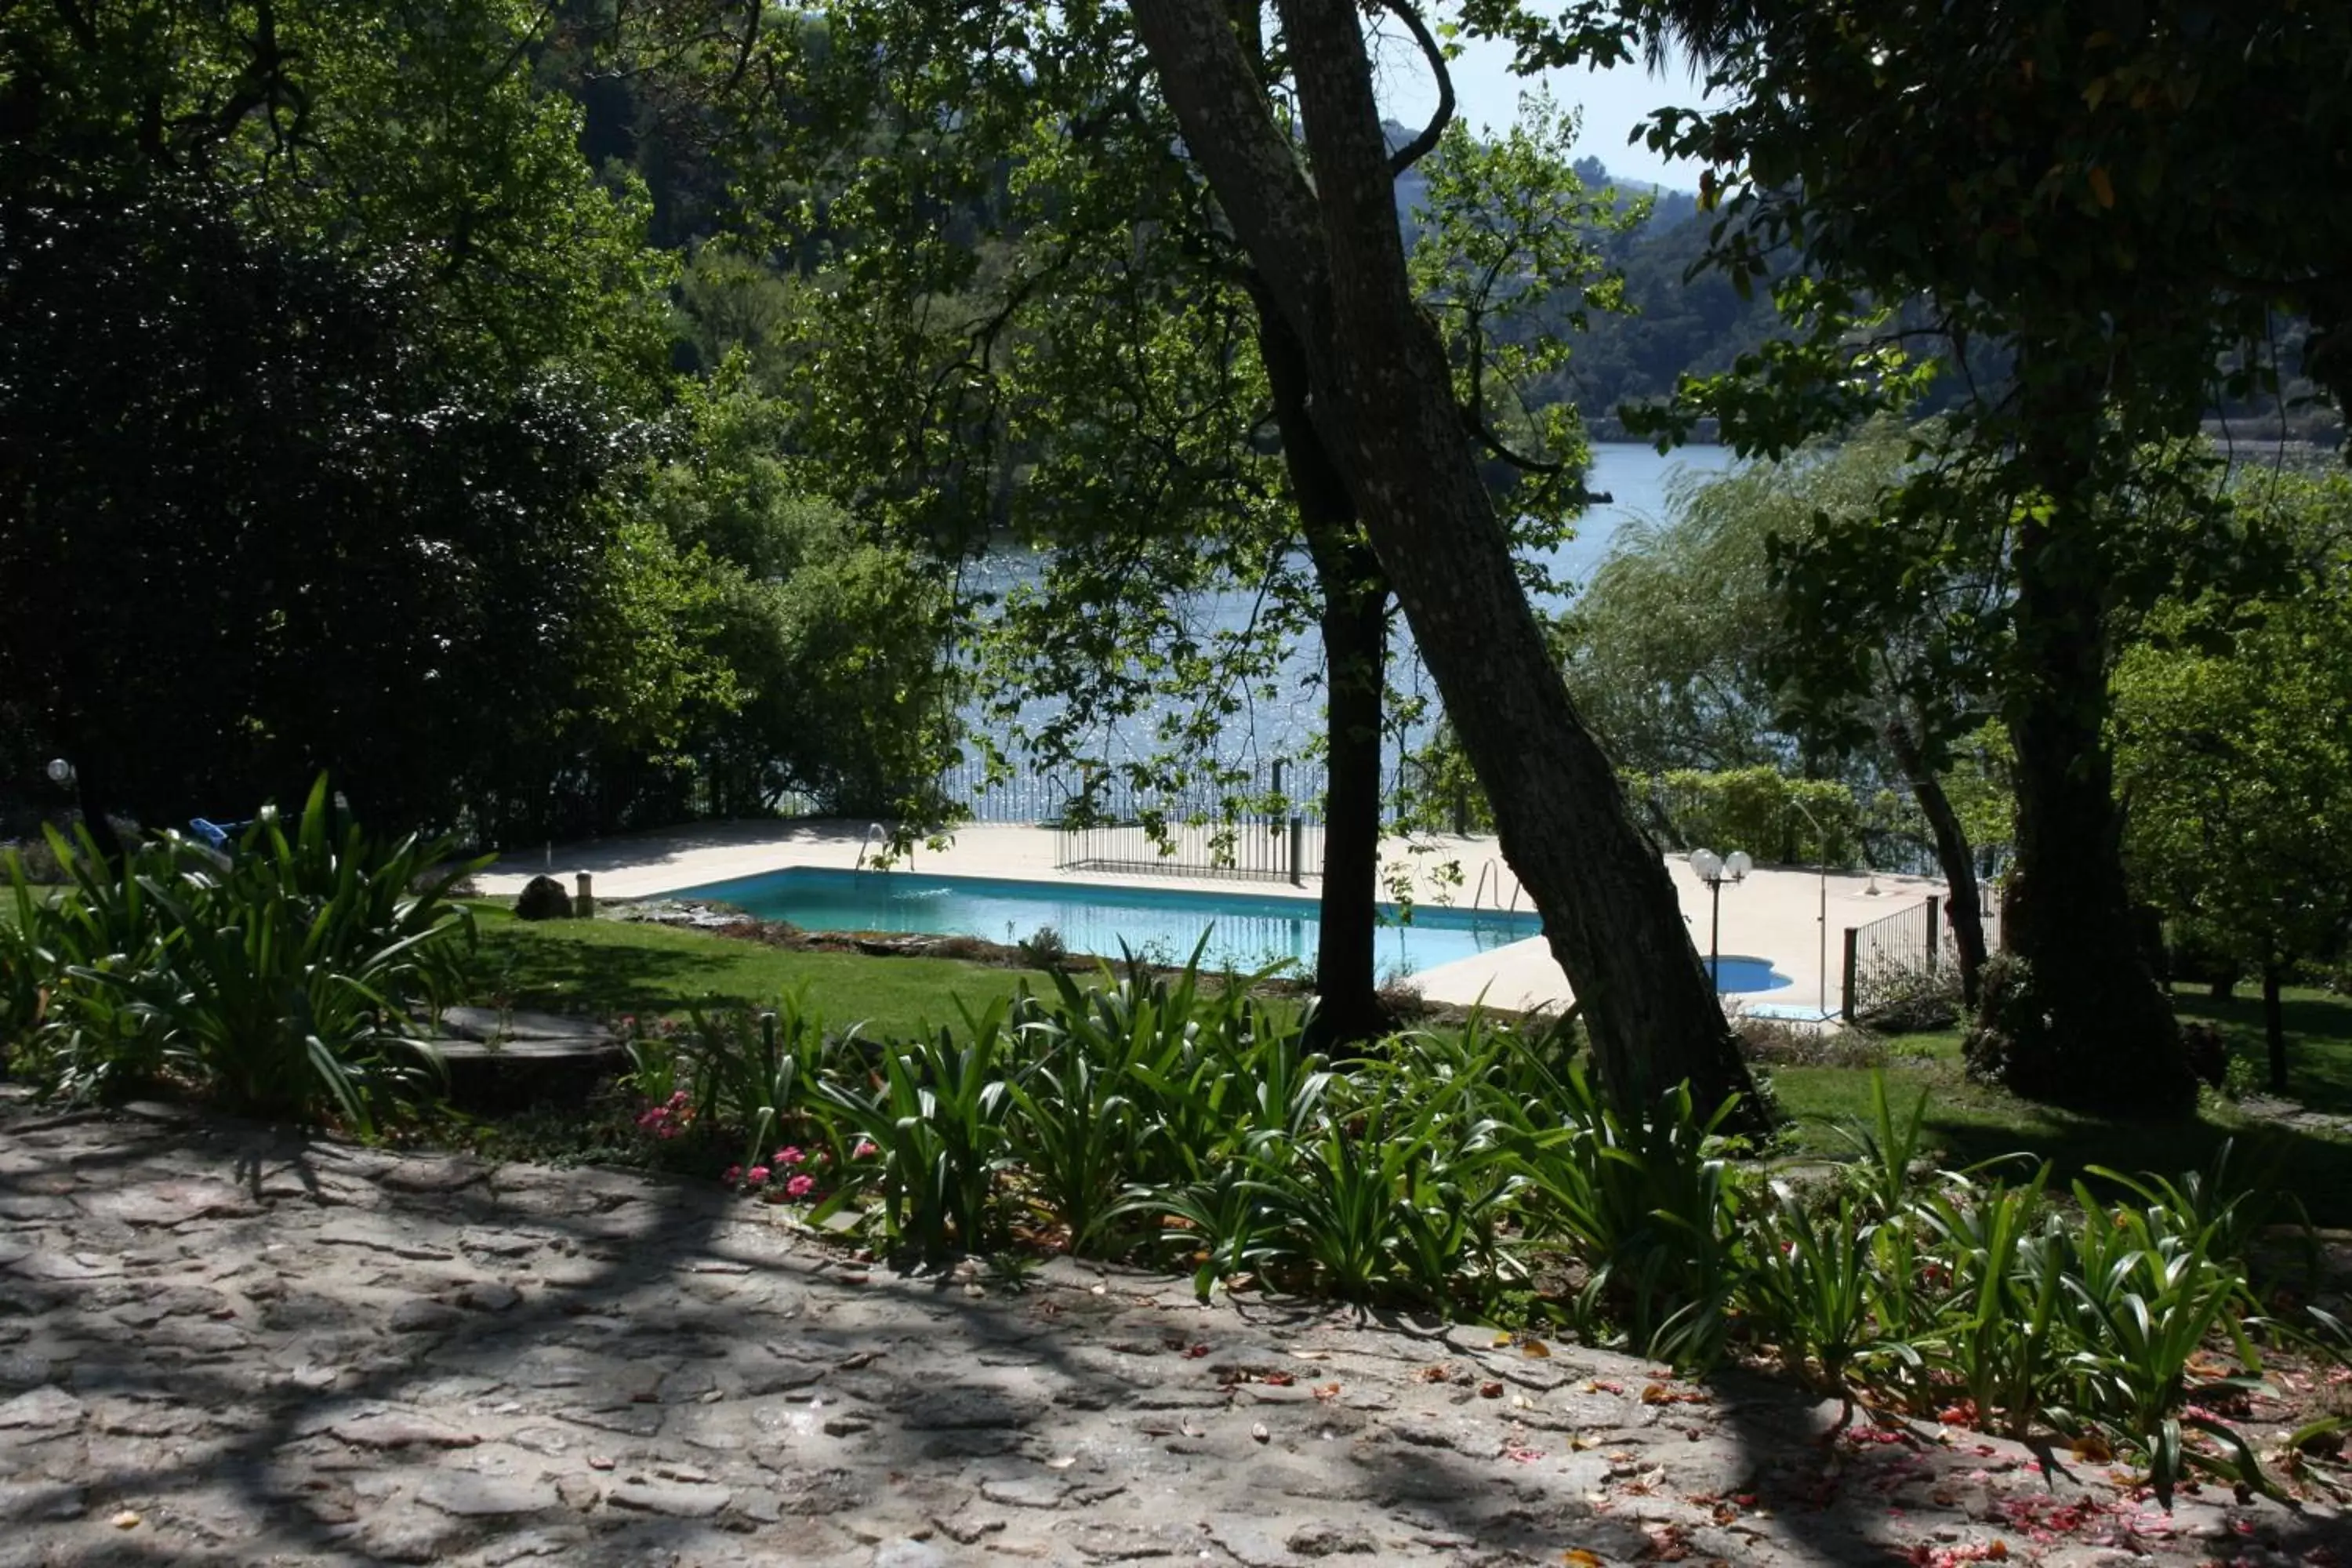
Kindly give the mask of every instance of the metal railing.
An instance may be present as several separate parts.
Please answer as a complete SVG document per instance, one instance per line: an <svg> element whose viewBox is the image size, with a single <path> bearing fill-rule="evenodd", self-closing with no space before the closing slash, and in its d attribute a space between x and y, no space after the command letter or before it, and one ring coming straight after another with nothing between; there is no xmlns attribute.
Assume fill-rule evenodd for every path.
<svg viewBox="0 0 2352 1568"><path fill-rule="evenodd" d="M1164 820L1173 823L1205 824L1297 816L1319 826L1327 780L1321 766L1288 761L1260 763L1219 777L1187 779L1172 784L1144 779L1113 768L1075 768L1054 772L1024 771L995 776L979 761L965 761L943 770L937 780L940 795L982 823L1117 824Z"/></svg>
<svg viewBox="0 0 2352 1568"><path fill-rule="evenodd" d="M1137 874L1279 881L1300 885L1322 870L1323 828L1296 816L1215 823L1120 823L1062 828L1057 834L1056 868Z"/></svg>
<svg viewBox="0 0 2352 1568"><path fill-rule="evenodd" d="M1957 942L1945 914L1943 896L1932 895L1917 905L1904 908L1861 926L1845 928L1843 937L1842 1018L1853 1023L1871 993L1887 991L1918 977L1931 977L1940 971L1958 967ZM1994 889L1981 889L1979 901L1987 952L2000 946L2000 900Z"/></svg>

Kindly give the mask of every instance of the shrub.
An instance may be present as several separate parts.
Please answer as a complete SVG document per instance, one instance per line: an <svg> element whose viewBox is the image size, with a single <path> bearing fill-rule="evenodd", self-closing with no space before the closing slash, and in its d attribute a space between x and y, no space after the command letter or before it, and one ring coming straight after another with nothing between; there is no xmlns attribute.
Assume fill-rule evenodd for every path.
<svg viewBox="0 0 2352 1568"><path fill-rule="evenodd" d="M2053 1200L2047 1173L1933 1172L1923 1160L1926 1095L1897 1104L1876 1078L1868 1118L1839 1129L1856 1156L1832 1182L1760 1182L1730 1163L1731 1144L1678 1088L1631 1119L1604 1103L1577 1061L1476 1015L1460 1030L1401 1033L1361 1059L1337 1065L1304 1047L1303 1020L1273 1014L1242 984L1202 985L1196 957L1181 972L1101 969L904 1043L827 1035L802 1011L710 1019L637 1047L647 1119L708 1134L713 1160L787 1134L840 1183L815 1215L854 1214L880 1245L923 1252L992 1250L1015 1242L1188 1269L1202 1293L1246 1275L1283 1289L1476 1315L1540 1300L1584 1331L1701 1369L1733 1352L1770 1355L1828 1393L2022 1434L2054 1429L2143 1454L2160 1489L2192 1468L2264 1485L2251 1454L2194 1403L2207 1373L2192 1357L2228 1343L2255 1365L2242 1255L2268 1218L2227 1165L2178 1181L2095 1172L2127 1196L2111 1206L2083 1186Z"/></svg>
<svg viewBox="0 0 2352 1568"><path fill-rule="evenodd" d="M388 1111L428 1090L437 1072L415 1016L455 993L475 932L469 913L447 900L448 886L478 866L432 873L444 850L412 837L388 847L369 842L355 826L335 831L323 777L289 836L275 811L264 809L226 861L170 835L127 851L121 867L107 862L89 838L50 840L70 882L53 900L36 900L19 868L10 870L19 934L10 967L34 976L31 1007L20 977L5 999L19 1071L45 1094L79 1100L118 1099L165 1080L192 1086L231 1110L265 1117L338 1121L364 1134Z"/></svg>
<svg viewBox="0 0 2352 1568"><path fill-rule="evenodd" d="M64 866L57 851L46 837L0 846L0 858L14 858L20 865L25 878L37 886L56 886L68 880Z"/></svg>
<svg viewBox="0 0 2352 1568"><path fill-rule="evenodd" d="M1060 970L1070 957L1066 942L1056 928L1049 924L1041 926L1028 937L1021 940L1016 945L1024 963L1029 967L1051 972Z"/></svg>
<svg viewBox="0 0 2352 1568"><path fill-rule="evenodd" d="M1737 1016L1732 1022L1743 1056L1751 1063L1771 1066L1825 1067L1878 1068L1885 1065L1886 1048L1883 1040L1867 1031L1791 1023L1751 1016Z"/></svg>
<svg viewBox="0 0 2352 1568"><path fill-rule="evenodd" d="M1874 966L1856 975L1855 1016L1874 1028L1891 1035L1948 1028L1963 1016L1963 994L1957 963L1947 961L1931 969L1895 963Z"/></svg>

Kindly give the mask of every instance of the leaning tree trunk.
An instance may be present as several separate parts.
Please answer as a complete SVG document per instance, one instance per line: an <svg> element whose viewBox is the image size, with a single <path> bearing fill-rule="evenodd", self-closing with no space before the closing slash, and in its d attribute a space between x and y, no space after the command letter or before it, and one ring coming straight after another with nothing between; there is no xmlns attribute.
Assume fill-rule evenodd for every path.
<svg viewBox="0 0 2352 1568"><path fill-rule="evenodd" d="M1388 587L1376 561L1362 544L1354 503L1308 413L1312 392L1307 353L1263 287L1254 288L1261 356L1266 370L1288 476L1322 600L1321 627L1327 670L1325 844L1316 981L1318 1003L1312 1031L1315 1048L1332 1049L1377 1037L1393 1024L1378 996L1375 950L1378 912L1381 748Z"/></svg>
<svg viewBox="0 0 2352 1568"><path fill-rule="evenodd" d="M1965 1006L1974 1010L1979 999L1979 982L1986 957L1981 903L1972 846L1939 778L1929 766L1908 727L1900 717L1888 720L1882 733L1929 825L1935 840L1938 863L1949 886L1946 910L1954 939Z"/></svg>
<svg viewBox="0 0 2352 1568"><path fill-rule="evenodd" d="M1990 995L1967 1050L1971 1068L2029 1097L2100 1110L2174 1111L2193 1106L2196 1093L2176 1021L2137 941L2105 736L2110 663L2103 605L2104 559L2087 505L2093 475L2072 434L2096 426L2098 389L2044 385L2038 394L2048 406L2026 455L2054 515L2023 523L2015 550L2016 595L2011 620L2021 689L2012 693L2009 727L2016 753L2017 848L2003 945L2026 962L2021 977Z"/></svg>
<svg viewBox="0 0 2352 1568"><path fill-rule="evenodd" d="M1551 948L1580 1001L1608 1091L1620 1107L1643 1108L1662 1089L1685 1080L1706 1106L1753 1087L1655 849L1634 825L1612 766L1571 704L1513 569L1507 541L1467 447L1442 344L1416 306L1407 279L1389 166L1358 10L1349 0L1284 0L1280 9L1296 77L1315 183L1311 190L1221 6L1211 0L1132 0L1137 25L1192 152L1311 364L1314 421L1348 488L1496 816L1505 857L1534 900Z"/></svg>

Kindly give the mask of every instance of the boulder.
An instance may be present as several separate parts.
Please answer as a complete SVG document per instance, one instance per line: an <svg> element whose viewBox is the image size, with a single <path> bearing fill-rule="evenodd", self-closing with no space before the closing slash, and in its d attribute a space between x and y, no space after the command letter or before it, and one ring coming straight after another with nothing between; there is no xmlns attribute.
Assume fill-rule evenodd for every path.
<svg viewBox="0 0 2352 1568"><path fill-rule="evenodd" d="M528 921L540 921L572 918L572 900L560 882L551 877L542 875L532 878L516 900L515 911L518 918Z"/></svg>

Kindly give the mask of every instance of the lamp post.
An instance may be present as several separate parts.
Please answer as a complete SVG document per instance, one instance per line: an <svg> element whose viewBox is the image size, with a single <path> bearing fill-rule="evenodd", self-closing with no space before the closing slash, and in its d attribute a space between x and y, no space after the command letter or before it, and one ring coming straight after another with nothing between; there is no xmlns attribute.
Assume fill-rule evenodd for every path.
<svg viewBox="0 0 2352 1568"><path fill-rule="evenodd" d="M1710 889L1712 900L1709 964L1710 981L1720 989L1719 957L1720 889L1725 880L1739 883L1753 868L1752 858L1744 851L1736 850L1727 857L1719 857L1710 849L1702 847L1692 852L1688 858L1693 870Z"/></svg>
<svg viewBox="0 0 2352 1568"><path fill-rule="evenodd" d="M1819 942L1817 1006L1824 1021L1831 1014L1827 1003L1826 934L1826 887L1828 839L1826 832L1815 816L1799 798L1791 795L1790 803L1801 814L1815 831L1818 854L1818 909L1817 921Z"/></svg>

